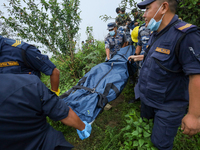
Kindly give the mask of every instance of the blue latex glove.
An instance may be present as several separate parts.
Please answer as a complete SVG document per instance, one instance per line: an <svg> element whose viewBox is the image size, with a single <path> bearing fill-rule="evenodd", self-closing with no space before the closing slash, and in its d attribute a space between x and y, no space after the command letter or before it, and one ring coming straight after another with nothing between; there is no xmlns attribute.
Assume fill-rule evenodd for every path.
<svg viewBox="0 0 200 150"><path fill-rule="evenodd" d="M81 140L88 138L90 136L92 128L90 124L89 125L86 121L82 121L85 123L85 129L81 131L77 129L77 132Z"/></svg>

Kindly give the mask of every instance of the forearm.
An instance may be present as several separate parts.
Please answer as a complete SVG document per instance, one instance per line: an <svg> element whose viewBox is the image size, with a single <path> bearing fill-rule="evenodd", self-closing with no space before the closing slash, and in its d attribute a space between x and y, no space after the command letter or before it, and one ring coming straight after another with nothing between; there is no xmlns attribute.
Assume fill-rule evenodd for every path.
<svg viewBox="0 0 200 150"><path fill-rule="evenodd" d="M127 46L128 44L128 42L124 42L123 46L122 47L122 48Z"/></svg>
<svg viewBox="0 0 200 150"><path fill-rule="evenodd" d="M137 61L142 61L144 59L144 55L132 55L128 57L128 60L131 61L132 60L136 62Z"/></svg>
<svg viewBox="0 0 200 150"><path fill-rule="evenodd" d="M200 75L190 75L189 78L189 109L188 113L193 115L197 117L200 117L200 91L199 93L200 89Z"/></svg>
<svg viewBox="0 0 200 150"><path fill-rule="evenodd" d="M143 47L138 45L136 48L135 54L136 53L138 56L141 52L142 48Z"/></svg>
<svg viewBox="0 0 200 150"><path fill-rule="evenodd" d="M75 128L81 131L85 129L85 125L80 119L74 111L70 108L69 112L67 117L61 120L60 121L64 124L68 126L70 126Z"/></svg>
<svg viewBox="0 0 200 150"><path fill-rule="evenodd" d="M106 54L107 58L110 58L110 49L108 48L106 48Z"/></svg>
<svg viewBox="0 0 200 150"><path fill-rule="evenodd" d="M58 91L59 83L59 75L60 73L58 69L56 68L54 68L54 69L51 75L50 75L51 89L54 91Z"/></svg>

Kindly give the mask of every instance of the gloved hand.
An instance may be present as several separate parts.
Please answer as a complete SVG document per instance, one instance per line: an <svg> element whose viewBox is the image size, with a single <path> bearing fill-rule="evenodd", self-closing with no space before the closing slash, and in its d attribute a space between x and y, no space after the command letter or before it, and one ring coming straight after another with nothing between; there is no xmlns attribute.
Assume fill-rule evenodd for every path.
<svg viewBox="0 0 200 150"><path fill-rule="evenodd" d="M78 133L80 139L82 140L88 138L90 136L92 128L90 124L89 125L86 121L82 121L85 123L85 129L81 131L77 129L77 133Z"/></svg>
<svg viewBox="0 0 200 150"><path fill-rule="evenodd" d="M58 87L58 91L55 91L51 89L52 93L53 91L58 97L60 93L60 89Z"/></svg>

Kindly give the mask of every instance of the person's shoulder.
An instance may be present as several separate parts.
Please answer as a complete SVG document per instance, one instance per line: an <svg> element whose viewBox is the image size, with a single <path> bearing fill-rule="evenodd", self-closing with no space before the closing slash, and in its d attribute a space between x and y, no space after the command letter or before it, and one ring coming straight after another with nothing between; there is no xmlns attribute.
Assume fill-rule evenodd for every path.
<svg viewBox="0 0 200 150"><path fill-rule="evenodd" d="M105 40L109 39L111 37L109 33L108 33L105 38Z"/></svg>
<svg viewBox="0 0 200 150"><path fill-rule="evenodd" d="M4 44L5 42L8 46L9 45L13 47L22 48L23 45L26 44L28 44L20 40L15 39L17 40L13 39L2 37Z"/></svg>
<svg viewBox="0 0 200 150"><path fill-rule="evenodd" d="M117 34L120 36L124 36L125 34L123 31L117 30Z"/></svg>
<svg viewBox="0 0 200 150"><path fill-rule="evenodd" d="M181 32L183 33L192 32L190 31L195 31L199 28L195 25L191 24L184 21L181 21L179 22L174 26L176 30Z"/></svg>
<svg viewBox="0 0 200 150"><path fill-rule="evenodd" d="M139 32L142 32L140 31L145 30L145 24L142 24L139 28Z"/></svg>

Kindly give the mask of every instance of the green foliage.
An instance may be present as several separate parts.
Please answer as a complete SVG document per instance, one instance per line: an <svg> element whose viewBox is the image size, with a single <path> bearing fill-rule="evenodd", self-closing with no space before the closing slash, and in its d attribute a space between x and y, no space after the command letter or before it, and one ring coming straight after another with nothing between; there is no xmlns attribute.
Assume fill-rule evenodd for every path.
<svg viewBox="0 0 200 150"><path fill-rule="evenodd" d="M197 135L191 136L192 137L183 134L181 130L181 127L179 127L178 132L174 140L174 143L173 150L200 150L200 133L196 134Z"/></svg>
<svg viewBox="0 0 200 150"><path fill-rule="evenodd" d="M178 8L177 9L177 13L181 19L187 22L195 25L200 26L200 4L199 0L179 0ZM127 7L128 4L131 8L133 8L131 7L137 8L137 2L134 1L136 0L121 0L121 6L123 7Z"/></svg>
<svg viewBox="0 0 200 150"><path fill-rule="evenodd" d="M69 55L69 56L73 57L74 50L74 46L73 39L77 33L79 29L80 19L79 5L80 1L78 0L64 0L60 3L57 2L57 0L40 0L40 3L37 3L33 0L26 1L18 0L8 0L9 6L4 5L5 8L7 8L7 13L9 17L4 16L1 11L1 18L6 25L13 29L17 34L16 36L20 37L29 41L34 41L42 44L46 46L49 52L53 52L53 54L57 56L61 54Z"/></svg>
<svg viewBox="0 0 200 150"><path fill-rule="evenodd" d="M177 12L177 13L181 19L187 22L195 25L200 26L200 4L199 0L180 0L179 6Z"/></svg>
<svg viewBox="0 0 200 150"><path fill-rule="evenodd" d="M95 43L85 43L87 44L82 47L82 52L81 50L78 52L74 54L73 64L70 60L70 57L68 56L63 57L63 60L65 57L65 61L60 60L55 57L52 57L51 60L57 67L60 71L60 82L59 87L61 91L61 94L65 92L77 84L80 79L93 67L98 64L105 61L105 56L106 58L105 51L105 46L104 42L98 41L93 42ZM49 77L42 74L42 78L41 79L46 86L50 88L50 81Z"/></svg>
<svg viewBox="0 0 200 150"><path fill-rule="evenodd" d="M122 129L123 133L124 141L123 145L120 148L120 150L128 150L132 149L145 150L156 150L156 149L151 141L151 138L150 138L153 126L153 120L148 120L145 118L143 118L143 119L137 116L140 114L133 109L131 109L131 111L124 117L128 118L126 120L127 124L125 128Z"/></svg>

